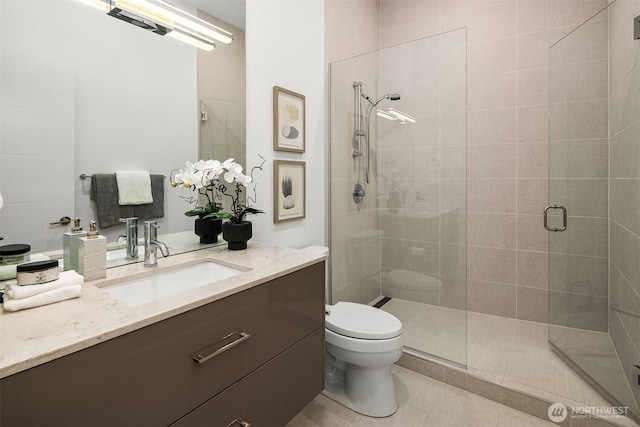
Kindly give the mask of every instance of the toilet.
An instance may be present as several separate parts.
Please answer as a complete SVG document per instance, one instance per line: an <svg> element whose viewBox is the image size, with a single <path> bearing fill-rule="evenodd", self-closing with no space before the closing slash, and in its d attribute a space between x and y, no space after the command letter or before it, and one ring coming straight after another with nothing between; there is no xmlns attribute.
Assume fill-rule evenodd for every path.
<svg viewBox="0 0 640 427"><path fill-rule="evenodd" d="M326 305L325 326L325 388L323 392L326 396L359 413L373 417L386 417L395 413L398 407L391 372L391 365L399 359L403 350L402 324L396 317L384 311L367 305L348 302L339 302L334 305ZM328 248L318 247L304 248L324 253L328 252Z"/></svg>

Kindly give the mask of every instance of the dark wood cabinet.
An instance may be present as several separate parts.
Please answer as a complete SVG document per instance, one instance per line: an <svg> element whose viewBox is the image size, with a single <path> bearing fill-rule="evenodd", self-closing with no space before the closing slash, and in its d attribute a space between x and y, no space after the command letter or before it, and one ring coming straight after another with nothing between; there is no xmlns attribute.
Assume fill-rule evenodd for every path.
<svg viewBox="0 0 640 427"><path fill-rule="evenodd" d="M227 427L237 420L237 427L241 426L241 419L253 426L283 426L323 389L323 373L316 368L322 364L324 331L318 328L315 332L256 370L175 423L172 427L215 426ZM264 392L271 389L269 393Z"/></svg>
<svg viewBox="0 0 640 427"><path fill-rule="evenodd" d="M253 425L280 425L285 423L323 389L324 303L324 263L319 263L217 301L0 380L0 426L27 425L93 425L118 426L169 425L179 421L179 425L222 425L229 416L246 418ZM195 360L197 353L206 358L217 351L216 355L200 363ZM282 390L290 390L290 397Z"/></svg>

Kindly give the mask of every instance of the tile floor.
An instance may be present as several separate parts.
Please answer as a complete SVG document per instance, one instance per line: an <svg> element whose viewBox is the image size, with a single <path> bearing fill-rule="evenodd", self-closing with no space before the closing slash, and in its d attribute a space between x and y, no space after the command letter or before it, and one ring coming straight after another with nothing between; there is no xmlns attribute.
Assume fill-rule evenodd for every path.
<svg viewBox="0 0 640 427"><path fill-rule="evenodd" d="M320 394L290 422L287 427L338 427L361 426L433 427L542 427L558 425L531 416L499 404L398 366L394 366L393 376L399 405L398 411L391 417L379 419L364 416L350 410Z"/></svg>
<svg viewBox="0 0 640 427"><path fill-rule="evenodd" d="M553 350L548 341L548 328L546 324L451 309L396 299L392 299L381 308L393 314L403 322L405 346L465 365L470 373L483 379L550 400L576 406L610 406L599 394L570 368Z"/></svg>

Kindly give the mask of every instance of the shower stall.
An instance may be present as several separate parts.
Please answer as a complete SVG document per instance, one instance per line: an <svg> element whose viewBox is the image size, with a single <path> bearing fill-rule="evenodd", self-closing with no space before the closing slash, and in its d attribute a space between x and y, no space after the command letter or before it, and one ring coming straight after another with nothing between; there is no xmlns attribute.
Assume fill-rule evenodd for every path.
<svg viewBox="0 0 640 427"><path fill-rule="evenodd" d="M548 105L535 105L546 125L548 106L548 141L534 141L548 151L548 176L530 178L526 184L543 194L523 195L523 204L536 200L535 212L529 208L525 233L516 237L534 242L521 264L536 276L535 293L518 292L518 310L530 304L548 305L548 322L467 311L467 285L476 295L483 290L477 280L467 280L467 270L488 269L474 256L467 260L467 32L462 28L330 64L330 270L329 303L348 301L370 304L392 313L402 321L406 353L419 358L464 369L487 390L509 389L544 400L576 407L602 409L601 414L623 414L640 421L640 157L640 0L617 0L552 45L548 52ZM527 161L516 157L519 166Z"/></svg>
<svg viewBox="0 0 640 427"><path fill-rule="evenodd" d="M331 64L331 173L330 227L331 231L331 302L349 301L376 305L398 317L403 324L406 351L420 355L424 354L466 366L466 29L459 29Z"/></svg>

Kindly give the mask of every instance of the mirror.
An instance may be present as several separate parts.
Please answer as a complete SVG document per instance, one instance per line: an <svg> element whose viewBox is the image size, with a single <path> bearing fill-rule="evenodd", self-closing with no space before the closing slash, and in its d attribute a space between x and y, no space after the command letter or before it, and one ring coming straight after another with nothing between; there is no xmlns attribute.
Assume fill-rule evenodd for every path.
<svg viewBox="0 0 640 427"><path fill-rule="evenodd" d="M174 5L233 33L234 41L227 45L219 42L212 52L203 51L177 40L140 29L75 0L0 0L0 188L5 204L0 214L0 234L4 239L1 244L29 243L34 251L48 251L62 247L62 234L70 230L70 225L48 225L64 216L81 217L86 230L90 219L97 219L94 202L89 199L90 179L78 179L81 174L110 173L120 170L148 170L151 174L164 174L164 218L158 220L161 234L193 231L193 219L182 214L191 207L180 196L190 196L188 189L171 189L169 181L171 170L182 167L186 161L212 157L223 160L230 156L244 163L245 96L244 0L174 0ZM112 242L125 231L123 225L98 230Z"/></svg>

